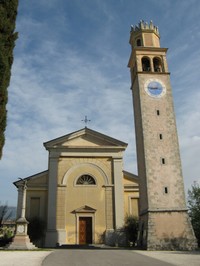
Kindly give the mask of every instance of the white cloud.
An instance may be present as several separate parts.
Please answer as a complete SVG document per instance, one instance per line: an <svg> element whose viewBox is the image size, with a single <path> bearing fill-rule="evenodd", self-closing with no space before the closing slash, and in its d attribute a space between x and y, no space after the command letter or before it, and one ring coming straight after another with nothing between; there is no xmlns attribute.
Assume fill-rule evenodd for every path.
<svg viewBox="0 0 200 266"><path fill-rule="evenodd" d="M128 10L124 6L126 1L114 6L115 2L89 1L84 6L78 1L51 1L44 0L35 2L31 6L22 1L18 19L19 38L16 44L14 65L12 71L12 78L9 90L8 121L6 136L6 145L4 149L4 156L1 162L1 174L0 185L3 189L2 199L9 195L13 204L16 199L16 191L11 183L19 177L24 177L46 169L48 154L41 143L81 128L85 126L81 121L86 114L91 121L88 126L103 133L129 143L125 156L125 169L136 173L136 162L133 115L129 71L126 67L128 60L130 49L128 42L129 24L138 22L134 20L130 23L131 18L135 19L145 14L144 3L128 1ZM199 41L198 21L189 14L190 25L183 21L184 27L180 26L179 19L171 15L178 10L182 20L187 5L178 3L154 1L150 1L154 4L152 9L149 3L148 15L156 18L161 24L161 36L165 36L160 42L165 45L164 40L170 44L169 58L172 74L172 81L180 140L184 174L187 187L193 179L199 178L199 166L198 162L199 152L199 100L198 87L200 58L198 45ZM160 12L160 18L154 12L155 5ZM118 9L123 6L125 14ZM191 31L192 41L188 37ZM166 10L164 4L171 8ZM188 91L192 91L192 97ZM140 10L141 14L136 13Z"/></svg>
<svg viewBox="0 0 200 266"><path fill-rule="evenodd" d="M183 108L181 108L183 111L181 116L178 121L178 126L180 138L179 137L180 142L182 162L183 168L183 172L185 179L186 191L194 181L200 181L199 168L199 157L200 149L199 151L200 143L200 123L199 125L200 117L200 111L199 107L200 97L200 93L197 91L194 96L190 95L185 102Z"/></svg>
<svg viewBox="0 0 200 266"><path fill-rule="evenodd" d="M127 142L134 136L133 132L130 133L127 124L129 120L133 121L132 115L132 107L129 88L129 82L119 81L120 78L103 73L103 63L96 64L94 60L86 56L82 56L78 53L66 46L64 50L59 53L58 44L54 42L52 43L48 41L41 45L37 55L25 54L15 58L15 62L13 66L13 74L9 93L8 116L8 123L2 173L9 174L8 168L11 164L13 169L11 179L14 181L18 176L23 177L47 169L47 155L42 143L51 139L78 129L85 125L80 121L87 114L91 120L90 127L96 130ZM113 52L110 56L111 61L116 61L116 56ZM127 163L130 169L131 154L127 155L129 162ZM127 105L131 106L127 111ZM134 153L130 149L129 153Z"/></svg>

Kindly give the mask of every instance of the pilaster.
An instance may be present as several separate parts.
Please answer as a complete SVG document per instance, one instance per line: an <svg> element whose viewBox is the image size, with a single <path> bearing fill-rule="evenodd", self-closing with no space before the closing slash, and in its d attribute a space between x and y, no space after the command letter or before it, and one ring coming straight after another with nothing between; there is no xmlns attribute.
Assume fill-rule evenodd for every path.
<svg viewBox="0 0 200 266"><path fill-rule="evenodd" d="M59 185L57 189L57 209L56 213L57 213L56 217L57 221L56 223L56 227L58 234L58 241L59 245L66 244L66 228L65 230L66 224L66 186L62 185Z"/></svg>
<svg viewBox="0 0 200 266"><path fill-rule="evenodd" d="M45 246L47 247L51 247L56 246L58 239L58 234L56 230L56 218L57 198L57 183L58 163L58 156L52 156L50 153L49 160L49 171L48 190L48 202L47 221L47 229L45 242Z"/></svg>
<svg viewBox="0 0 200 266"><path fill-rule="evenodd" d="M114 221L113 216L114 216L113 209L113 185L108 185L106 186L105 187L105 194L106 208L105 206L106 210L105 209L106 213L106 229L109 230L114 228L113 219Z"/></svg>
<svg viewBox="0 0 200 266"><path fill-rule="evenodd" d="M122 227L124 222L124 203L123 196L124 198L123 189L123 184L122 179L123 181L122 163L122 159L121 157L119 158L113 158L113 168L114 186L114 196L115 214L115 228L118 229Z"/></svg>

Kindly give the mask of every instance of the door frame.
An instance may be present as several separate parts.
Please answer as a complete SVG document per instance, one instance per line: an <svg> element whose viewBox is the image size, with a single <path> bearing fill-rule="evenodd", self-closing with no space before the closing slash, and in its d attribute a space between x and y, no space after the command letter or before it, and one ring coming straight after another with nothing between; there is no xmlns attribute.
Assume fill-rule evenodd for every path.
<svg viewBox="0 0 200 266"><path fill-rule="evenodd" d="M92 243L95 243L95 213L76 213L76 244L79 244L79 218L82 217L91 217L92 219Z"/></svg>

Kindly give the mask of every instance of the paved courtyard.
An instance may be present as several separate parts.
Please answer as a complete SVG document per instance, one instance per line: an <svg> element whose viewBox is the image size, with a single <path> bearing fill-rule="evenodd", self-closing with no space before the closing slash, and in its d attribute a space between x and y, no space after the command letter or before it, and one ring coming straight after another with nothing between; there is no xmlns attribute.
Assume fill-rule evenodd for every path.
<svg viewBox="0 0 200 266"><path fill-rule="evenodd" d="M77 266L81 265L94 266L130 266L141 266L145 265L152 266L168 266L172 265L179 266L200 266L200 252L194 252L150 251L143 251L116 249L111 249L59 249L48 251L0 251L0 266L63 266L61 265L70 266Z"/></svg>

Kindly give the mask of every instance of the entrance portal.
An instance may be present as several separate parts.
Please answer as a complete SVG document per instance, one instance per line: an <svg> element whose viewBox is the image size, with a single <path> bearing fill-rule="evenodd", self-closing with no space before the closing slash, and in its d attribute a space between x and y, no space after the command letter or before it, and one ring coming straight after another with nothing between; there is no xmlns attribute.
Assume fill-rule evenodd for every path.
<svg viewBox="0 0 200 266"><path fill-rule="evenodd" d="M88 244L92 244L92 217L79 217L79 244L81 245Z"/></svg>

